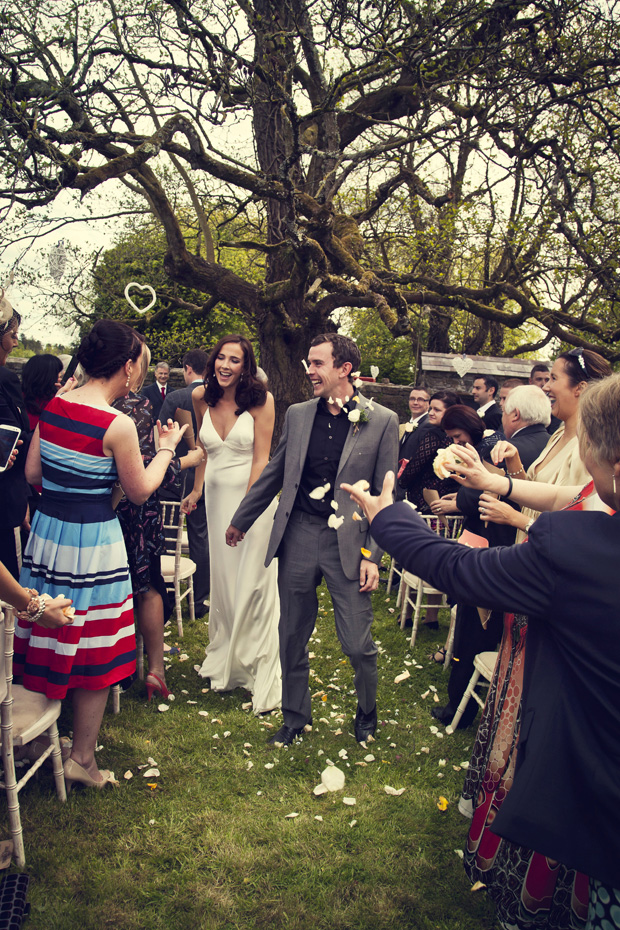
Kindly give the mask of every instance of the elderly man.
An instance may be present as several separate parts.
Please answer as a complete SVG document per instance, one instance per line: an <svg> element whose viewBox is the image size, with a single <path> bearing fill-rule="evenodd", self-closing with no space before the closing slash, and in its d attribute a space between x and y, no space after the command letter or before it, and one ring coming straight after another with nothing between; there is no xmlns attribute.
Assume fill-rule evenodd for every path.
<svg viewBox="0 0 620 930"><path fill-rule="evenodd" d="M548 439L547 427L551 418L551 410L548 398L539 387L532 385L522 385L511 390L504 403L502 419L502 428L507 440L518 446L520 457L525 469L538 457ZM520 440L514 441L518 434Z"/></svg>
<svg viewBox="0 0 620 930"><path fill-rule="evenodd" d="M141 394L150 400L153 408L153 415L155 420L159 419L161 408L168 391L168 383L170 372L170 367L168 362L162 360L157 363L154 370L154 382L141 390Z"/></svg>

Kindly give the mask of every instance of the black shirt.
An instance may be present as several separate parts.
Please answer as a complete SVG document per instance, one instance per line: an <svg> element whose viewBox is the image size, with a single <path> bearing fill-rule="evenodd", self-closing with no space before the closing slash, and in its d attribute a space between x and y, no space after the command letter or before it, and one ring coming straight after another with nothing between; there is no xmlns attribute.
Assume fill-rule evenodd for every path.
<svg viewBox="0 0 620 930"><path fill-rule="evenodd" d="M335 512L331 505L334 498L334 488L340 460L350 425L348 418L349 412L358 406L352 397L337 415L330 413L325 398L320 398L317 407L299 487L294 506L308 514L323 517L327 520L331 514ZM309 496L312 491L329 483L330 488L320 501Z"/></svg>

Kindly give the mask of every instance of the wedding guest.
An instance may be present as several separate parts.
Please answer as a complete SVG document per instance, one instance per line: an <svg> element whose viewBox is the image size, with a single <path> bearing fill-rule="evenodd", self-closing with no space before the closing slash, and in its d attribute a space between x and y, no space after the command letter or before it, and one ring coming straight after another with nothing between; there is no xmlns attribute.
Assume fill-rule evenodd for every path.
<svg viewBox="0 0 620 930"><path fill-rule="evenodd" d="M62 363L58 357L50 354L35 355L28 359L22 370L22 392L31 430L34 430L38 422L42 411L56 393L60 385L58 381L62 368Z"/></svg>
<svg viewBox="0 0 620 930"><path fill-rule="evenodd" d="M18 427L20 431L20 453L13 467L0 473L0 493L2 500L0 516L0 560L16 579L19 575L18 554L22 551L16 529L23 526L26 532L29 528L28 515L29 488L24 473L27 452L31 434L18 376L6 366L7 358L18 344L18 333L21 317L3 294L0 300L0 424Z"/></svg>
<svg viewBox="0 0 620 930"><path fill-rule="evenodd" d="M112 772L98 770L94 752L110 685L118 683L135 671L135 641L131 586L120 525L111 506L111 492L117 477L131 500L142 504L161 483L182 432L175 424L160 428L159 451L147 469L143 467L136 428L130 418L112 408L111 403L126 393L139 366L144 348L143 337L124 323L101 319L82 340L77 356L90 378L84 386L52 399L43 412L31 443L26 468L27 480L44 488L25 553L21 583L55 598L64 593L74 601L74 623L57 632L20 620L16 629L14 669L28 689L62 700L71 689L73 706L73 746L64 766L68 788L76 782L99 789L114 781Z"/></svg>
<svg viewBox="0 0 620 930"><path fill-rule="evenodd" d="M501 427L501 406L495 401L499 390L499 383L494 377L487 375L479 375L473 380L472 395L477 406L477 414L484 420L486 429L496 430Z"/></svg>
<svg viewBox="0 0 620 930"><path fill-rule="evenodd" d="M430 509L426 503L423 494L424 488L436 490L442 496L457 488L451 479L441 479L434 473L433 464L437 451L448 446L450 442L442 426L442 419L447 409L460 403L458 395L447 391L437 391L430 397L428 423L420 433L419 440L412 456L402 470L399 479L399 485L405 491L407 500L414 504L420 513L429 513Z"/></svg>
<svg viewBox="0 0 620 930"><path fill-rule="evenodd" d="M583 925L584 912L572 914L574 882L566 870L580 871L590 879L589 929L613 927L620 895L620 749L620 627L617 621L617 565L620 558L620 516L597 511L566 511L541 514L530 531L528 544L487 550L468 549L439 538L405 504L390 504L392 481L387 477L380 498L373 498L359 486L343 486L364 509L378 544L386 546L406 567L453 596L529 615L527 657L523 679L521 728L513 783L489 822L489 831L515 844L514 871L504 871L493 886L498 901L527 891L522 912L499 915L504 926L540 926L569 927ZM620 374L589 384L581 400L581 452L602 503L616 512L620 504ZM547 876L541 883L530 850L547 862ZM511 498L515 487L509 476L501 478L503 496ZM466 474L466 466L454 465L455 474ZM554 878L559 888L554 899Z"/></svg>
<svg viewBox="0 0 620 930"><path fill-rule="evenodd" d="M148 660L148 673L145 680L148 700L155 694L166 700L169 694L165 678L164 659L164 625L171 612L167 591L161 572L161 556L166 548L159 495L161 488L175 484L181 471L199 465L203 458L202 450L196 449L170 461L161 486L143 503L135 504L123 494L116 507L116 512L120 521L126 548L133 595L137 627L142 636ZM151 402L137 392L144 381L150 361L150 350L145 346L139 363L135 366L126 395L114 401L112 406L131 418L136 427L142 460L145 468L153 461L157 453L154 440L154 425Z"/></svg>
<svg viewBox="0 0 620 930"><path fill-rule="evenodd" d="M170 372L170 367L167 361L162 360L156 363L154 371L154 382L142 388L140 393L151 401L155 420L159 419L161 409L168 392L168 383Z"/></svg>

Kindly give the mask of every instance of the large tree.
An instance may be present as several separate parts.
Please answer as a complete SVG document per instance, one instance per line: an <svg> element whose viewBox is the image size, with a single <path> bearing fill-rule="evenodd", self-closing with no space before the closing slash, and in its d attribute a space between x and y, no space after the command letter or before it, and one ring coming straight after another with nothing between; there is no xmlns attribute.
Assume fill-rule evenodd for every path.
<svg viewBox="0 0 620 930"><path fill-rule="evenodd" d="M172 280L205 295L196 310L206 315L222 301L239 312L259 333L262 358L281 409L305 393L302 360L311 336L333 325L333 313L347 307L373 308L395 337L418 331L411 323L421 311L427 318L429 349L450 350L450 325L457 309L473 314L469 351L488 342L501 352L501 327L537 326L541 346L554 336L574 344L593 345L613 360L617 358L620 239L618 229L620 39L616 3L603 0L371 0L193 0L102 0L94 5L75 0L16 0L2 13L0 95L2 195L8 204L30 209L50 204L67 188L85 198L99 187L120 181L145 200L166 234L165 270ZM206 202L232 218L257 211L261 218L255 237L219 242L228 252L215 253ZM200 250L191 250L178 217L177 186L166 183L165 158L181 176L203 237ZM258 283L234 271L225 256L240 248L263 256L264 276Z"/></svg>

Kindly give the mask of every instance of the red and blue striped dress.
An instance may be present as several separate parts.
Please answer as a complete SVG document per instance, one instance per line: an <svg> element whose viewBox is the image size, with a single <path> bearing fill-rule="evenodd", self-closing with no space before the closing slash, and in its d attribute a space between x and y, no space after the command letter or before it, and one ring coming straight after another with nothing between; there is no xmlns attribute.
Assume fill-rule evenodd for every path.
<svg viewBox="0 0 620 930"><path fill-rule="evenodd" d="M68 401L60 397L52 400L42 414L39 426L42 469L42 496L25 552L20 580L23 585L54 597L62 594L73 599L74 624L51 630L19 621L16 629L14 666L16 675L21 675L25 687L53 698L63 698L70 688L98 690L121 681L135 672L135 639L132 594L125 547L120 526L111 504L111 492L117 477L115 461L103 453L103 438L116 413Z"/></svg>

